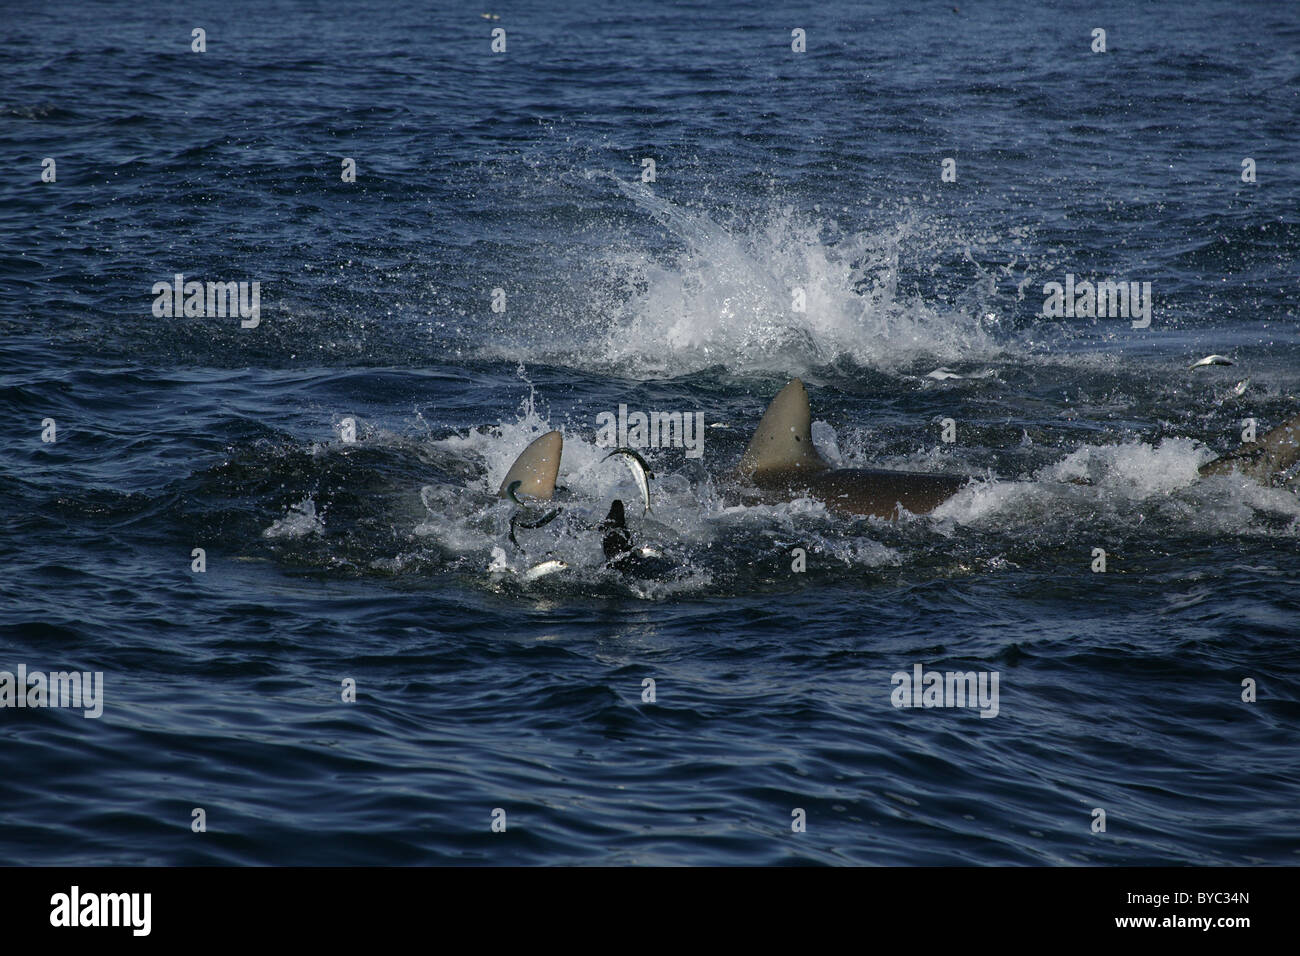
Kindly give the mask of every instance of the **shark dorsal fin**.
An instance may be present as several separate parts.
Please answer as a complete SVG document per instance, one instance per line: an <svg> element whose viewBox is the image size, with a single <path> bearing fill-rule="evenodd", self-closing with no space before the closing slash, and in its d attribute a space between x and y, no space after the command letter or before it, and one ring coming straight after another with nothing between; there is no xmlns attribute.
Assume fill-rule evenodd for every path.
<svg viewBox="0 0 1300 956"><path fill-rule="evenodd" d="M560 431L550 431L531 442L517 458L507 473L498 492L498 497L510 497L512 484L519 482L513 490L514 495L544 500L548 500L553 496L563 448L563 439Z"/></svg>
<svg viewBox="0 0 1300 956"><path fill-rule="evenodd" d="M1242 444L1237 449L1200 467L1200 475L1205 476L1221 474L1236 470L1258 481L1268 483L1274 476L1285 472L1300 461L1300 415L1274 428L1255 442Z"/></svg>
<svg viewBox="0 0 1300 956"><path fill-rule="evenodd" d="M799 378L794 378L774 398L763 415L740 462L739 470L742 475L748 477L769 473L805 471L809 473L824 470L829 467L814 448L811 435L811 412L806 388Z"/></svg>

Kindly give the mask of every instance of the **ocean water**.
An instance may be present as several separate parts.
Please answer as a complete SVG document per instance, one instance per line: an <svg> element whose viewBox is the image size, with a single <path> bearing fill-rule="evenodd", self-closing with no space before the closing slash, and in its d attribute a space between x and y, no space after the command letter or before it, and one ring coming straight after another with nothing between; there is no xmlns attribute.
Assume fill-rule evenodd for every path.
<svg viewBox="0 0 1300 956"><path fill-rule="evenodd" d="M1291 3L1063 4L232 3L31 4L5 11L0 48L0 671L102 673L102 710L0 707L0 864L1293 864L1300 861L1300 498L1230 475L1197 481L1197 466L1238 445L1247 418L1264 430L1300 412L1300 6ZM725 481L771 396L793 375L809 384L817 445L834 463L965 474L972 482L931 516L848 520L815 501L739 504ZM598 444L599 421L620 408L702 416L702 448L651 447L653 511L644 514L627 470ZM508 542L512 505L493 496L511 461L531 439L555 427L565 434L559 518ZM1150 283L1150 320L1043 315L1045 285L1067 277ZM155 316L155 283L186 280L260 283L256 326L233 316ZM895 675L917 668L998 676L995 708L894 706ZM620 497L637 541L661 553L638 574L606 569L595 524ZM568 568L530 582L521 572L554 556ZM1188 369L1211 352L1235 364Z"/></svg>

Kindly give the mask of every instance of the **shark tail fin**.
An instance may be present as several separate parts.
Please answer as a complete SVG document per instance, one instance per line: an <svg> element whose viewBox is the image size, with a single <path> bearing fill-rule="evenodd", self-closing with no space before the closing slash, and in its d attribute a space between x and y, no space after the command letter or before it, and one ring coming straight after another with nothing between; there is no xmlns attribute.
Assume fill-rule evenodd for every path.
<svg viewBox="0 0 1300 956"><path fill-rule="evenodd" d="M795 377L774 398L763 415L740 462L738 470L742 476L750 478L767 473L799 471L816 472L829 467L814 448L811 435L811 412L807 391L802 381Z"/></svg>
<svg viewBox="0 0 1300 956"><path fill-rule="evenodd" d="M510 497L526 495L535 499L548 500L553 496L563 448L563 439L560 431L551 431L541 436L528 445L511 466L498 490L498 497Z"/></svg>
<svg viewBox="0 0 1300 956"><path fill-rule="evenodd" d="M1221 474L1236 470L1260 482L1268 483L1276 476L1283 474L1300 461L1300 415L1297 415L1253 442L1243 444L1237 449L1201 466L1200 475L1205 476Z"/></svg>

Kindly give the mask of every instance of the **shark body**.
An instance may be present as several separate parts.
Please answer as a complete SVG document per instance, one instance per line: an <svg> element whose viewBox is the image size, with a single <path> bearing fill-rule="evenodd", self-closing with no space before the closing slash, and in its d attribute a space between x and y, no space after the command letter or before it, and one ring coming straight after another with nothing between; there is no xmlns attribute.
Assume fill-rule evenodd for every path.
<svg viewBox="0 0 1300 956"><path fill-rule="evenodd" d="M737 468L742 497L756 497L765 501L786 501L808 496L821 501L830 509L843 514L897 517L900 508L914 514L926 514L957 493L970 480L963 476L876 469L832 468L817 451L811 438L811 411L807 391L802 381L796 377L777 394L763 415Z"/></svg>

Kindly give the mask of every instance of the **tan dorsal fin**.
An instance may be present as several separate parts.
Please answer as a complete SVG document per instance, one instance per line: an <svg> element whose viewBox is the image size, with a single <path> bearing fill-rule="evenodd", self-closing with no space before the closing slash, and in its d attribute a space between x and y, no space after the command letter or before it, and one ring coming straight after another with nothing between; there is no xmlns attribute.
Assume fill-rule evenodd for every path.
<svg viewBox="0 0 1300 956"><path fill-rule="evenodd" d="M547 501L553 496L563 448L563 439L560 431L550 431L531 442L517 458L507 473L498 492L498 497L510 497L510 486L515 482L520 482L513 492L518 498L530 497Z"/></svg>
<svg viewBox="0 0 1300 956"><path fill-rule="evenodd" d="M1207 476L1221 474L1236 470L1266 484L1273 476L1286 471L1300 461L1300 415L1271 430L1255 442L1241 444L1237 449L1200 467L1200 475Z"/></svg>
<svg viewBox="0 0 1300 956"><path fill-rule="evenodd" d="M774 398L763 415L740 462L739 470L742 475L748 477L770 473L806 471L810 473L823 470L829 467L817 452L813 444L811 434L811 413L807 391L802 381L795 377Z"/></svg>

